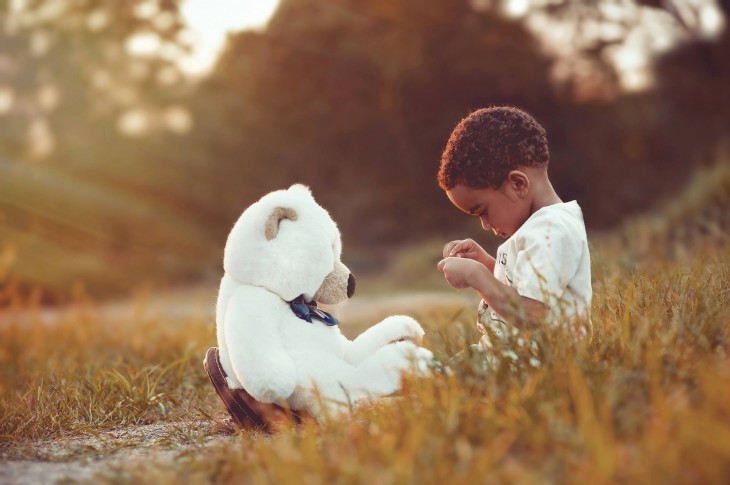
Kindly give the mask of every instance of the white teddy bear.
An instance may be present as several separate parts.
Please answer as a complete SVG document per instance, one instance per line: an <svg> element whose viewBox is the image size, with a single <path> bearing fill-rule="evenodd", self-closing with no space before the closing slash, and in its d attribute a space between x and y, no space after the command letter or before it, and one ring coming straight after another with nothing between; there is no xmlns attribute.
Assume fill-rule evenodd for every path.
<svg viewBox="0 0 730 485"><path fill-rule="evenodd" d="M401 373L416 369L425 370L433 357L430 351L416 345L425 333L413 317L392 316L373 326L351 341L341 334L334 317L316 307L316 303L333 304L341 302L352 296L356 280L341 260L341 242L339 230L327 211L316 203L309 189L302 185L294 185L288 189L269 193L245 210L230 233L225 247L224 264L225 274L221 282L216 315L220 363L228 389L243 389L260 403L286 403L290 409L306 411L321 419L325 412L339 412L362 399L389 395L399 390Z"/></svg>

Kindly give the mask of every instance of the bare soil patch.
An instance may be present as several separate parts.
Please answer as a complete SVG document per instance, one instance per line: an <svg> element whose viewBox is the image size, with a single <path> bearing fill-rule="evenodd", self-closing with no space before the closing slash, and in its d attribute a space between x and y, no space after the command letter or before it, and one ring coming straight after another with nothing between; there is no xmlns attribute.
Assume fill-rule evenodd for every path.
<svg viewBox="0 0 730 485"><path fill-rule="evenodd" d="M229 439L233 436L233 429L221 424L202 421L160 423L125 427L102 433L86 433L66 438L24 444L0 454L0 483L25 484L43 484L63 482L95 482L100 475L111 473L117 469L127 468L139 461L162 463L172 462L184 452L203 447Z"/></svg>

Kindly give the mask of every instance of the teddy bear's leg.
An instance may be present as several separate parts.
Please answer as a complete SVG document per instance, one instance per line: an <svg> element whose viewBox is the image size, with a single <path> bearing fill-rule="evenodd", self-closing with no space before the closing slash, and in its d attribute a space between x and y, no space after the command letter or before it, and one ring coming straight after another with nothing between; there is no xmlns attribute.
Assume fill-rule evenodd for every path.
<svg viewBox="0 0 730 485"><path fill-rule="evenodd" d="M422 340L424 333L422 328L415 319L407 316L390 316L379 323L369 328L361 334L347 346L345 357L348 362L357 365L370 356L374 354L381 348L387 345L400 341L411 341L417 344Z"/></svg>
<svg viewBox="0 0 730 485"><path fill-rule="evenodd" d="M310 349L303 347L292 351L292 358L295 363L299 377L298 385L295 391L287 400L288 404L294 409L308 409L320 420L326 415L333 416L337 415L344 410L349 410L352 399L347 390L346 383L352 380L351 376L355 371L355 366L351 365L335 354L314 352Z"/></svg>
<svg viewBox="0 0 730 485"><path fill-rule="evenodd" d="M426 374L434 355L426 349L417 346L409 341L401 341L390 345L383 346L359 364L342 384L358 399L365 397L377 397L392 394L400 389L401 374L413 371Z"/></svg>

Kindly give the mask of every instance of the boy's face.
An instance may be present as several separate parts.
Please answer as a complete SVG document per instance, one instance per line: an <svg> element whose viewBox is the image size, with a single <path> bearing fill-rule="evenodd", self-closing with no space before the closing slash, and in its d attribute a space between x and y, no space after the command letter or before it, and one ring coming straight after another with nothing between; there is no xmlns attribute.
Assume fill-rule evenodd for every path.
<svg viewBox="0 0 730 485"><path fill-rule="evenodd" d="M516 185L508 179L499 189L485 188L473 188L460 184L445 192L456 207L468 214L479 217L482 227L486 230L491 230L495 235L505 238L512 236L527 219L530 215L531 204L528 196L529 190L529 182L527 187Z"/></svg>

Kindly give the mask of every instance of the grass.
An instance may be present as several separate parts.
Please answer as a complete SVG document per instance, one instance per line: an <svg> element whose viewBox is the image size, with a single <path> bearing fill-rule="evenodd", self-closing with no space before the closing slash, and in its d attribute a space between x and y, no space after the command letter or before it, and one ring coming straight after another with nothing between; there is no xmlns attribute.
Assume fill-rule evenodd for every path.
<svg viewBox="0 0 730 485"><path fill-rule="evenodd" d="M450 365L451 371L425 379L407 379L402 396L354 411L352 418L282 430L271 436L249 431L234 433L219 442L204 444L205 435L220 432L221 407L201 368L201 356L215 341L213 322L200 320L182 322L140 318L123 324L100 321L91 304L81 302L77 310L55 324L8 322L0 325L0 456L32 458L26 444L142 424L209 420L218 427L179 432L170 439L173 446L185 443L175 460L122 463L103 473L97 480L112 483L568 483L730 483L730 264L730 246L721 232L708 231L693 239L673 237L673 224L653 225L634 222L623 231L594 241L593 336L577 341L567 328L533 333L540 346L541 367L504 365L487 372L480 357L467 349L478 337L474 327L475 309L447 308L414 312L428 332L424 343L442 362L465 349ZM638 251L628 243L640 231L650 231L651 244ZM30 304L6 295L8 305L26 309Z"/></svg>
<svg viewBox="0 0 730 485"><path fill-rule="evenodd" d="M452 363L452 374L408 382L403 398L356 411L352 419L281 431L270 437L244 431L217 445L193 448L170 464L141 463L112 470L100 479L115 482L169 483L205 481L267 483L298 481L349 483L641 482L727 482L730 475L730 361L726 352L730 321L730 250L725 246L699 251L692 260L644 260L640 270L613 263L620 256L609 249L595 249L594 335L590 341L576 341L564 330L533 335L541 344L543 365L538 368L504 366L486 373L478 355L465 354L462 360ZM24 442L95 432L127 425L200 419L206 415L220 415L220 408L199 363L206 347L215 341L211 322L195 321L180 323L140 320L123 326L103 324L82 309L54 325L3 325L0 331L0 433L5 453L21 448ZM472 313L447 308L419 316L427 330L426 344L443 361L476 340Z"/></svg>
<svg viewBox="0 0 730 485"><path fill-rule="evenodd" d="M197 413L195 406L211 407L212 401L207 390L207 377L201 373L201 361L204 347L214 341L214 329L210 322L168 322L144 319L122 325L96 320L93 311L79 310L55 323L45 323L39 319L29 322L11 322L0 324L2 343L0 353L0 440L6 440L6 446L21 441L57 438L80 432L96 432L120 426L186 419Z"/></svg>

